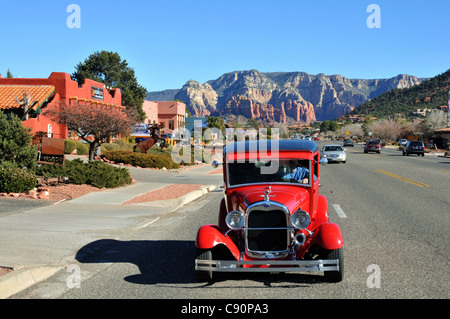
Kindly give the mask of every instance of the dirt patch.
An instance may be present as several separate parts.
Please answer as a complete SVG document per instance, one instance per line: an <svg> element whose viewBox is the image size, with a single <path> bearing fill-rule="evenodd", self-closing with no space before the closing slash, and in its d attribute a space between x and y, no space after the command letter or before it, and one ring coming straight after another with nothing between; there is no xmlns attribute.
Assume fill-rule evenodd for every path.
<svg viewBox="0 0 450 319"><path fill-rule="evenodd" d="M157 190L146 193L142 195L136 197L124 203L125 204L134 204L138 203L155 201L160 200L165 200L178 198L191 192L199 189L199 187L203 185L199 184L173 184Z"/></svg>
<svg viewBox="0 0 450 319"><path fill-rule="evenodd" d="M106 188L102 189L93 186L87 185L63 184L59 184L54 186L45 186L48 190L49 194L49 199L52 201L68 200L76 198L92 192L99 192L107 189Z"/></svg>
<svg viewBox="0 0 450 319"><path fill-rule="evenodd" d="M0 267L0 276L4 275L12 271L14 270L12 268L4 267Z"/></svg>

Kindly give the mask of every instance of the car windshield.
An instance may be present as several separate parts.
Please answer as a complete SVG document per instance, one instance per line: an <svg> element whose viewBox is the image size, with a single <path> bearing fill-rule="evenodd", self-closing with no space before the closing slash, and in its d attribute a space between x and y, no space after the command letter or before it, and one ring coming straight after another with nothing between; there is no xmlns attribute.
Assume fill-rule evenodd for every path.
<svg viewBox="0 0 450 319"><path fill-rule="evenodd" d="M227 165L228 177L228 182L230 186L245 184L262 183L299 183L309 185L309 177L310 165L308 160L271 160L267 161L254 161L238 162L240 161L230 162Z"/></svg>
<svg viewBox="0 0 450 319"><path fill-rule="evenodd" d="M325 146L324 149L325 152L339 151L343 151L342 147L340 146Z"/></svg>
<svg viewBox="0 0 450 319"><path fill-rule="evenodd" d="M368 145L379 145L379 142L373 141L375 142L369 142Z"/></svg>

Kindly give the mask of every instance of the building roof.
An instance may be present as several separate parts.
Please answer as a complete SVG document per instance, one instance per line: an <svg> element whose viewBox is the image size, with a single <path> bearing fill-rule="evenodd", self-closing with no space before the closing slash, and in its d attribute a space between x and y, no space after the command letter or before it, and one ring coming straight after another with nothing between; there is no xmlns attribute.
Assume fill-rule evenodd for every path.
<svg viewBox="0 0 450 319"><path fill-rule="evenodd" d="M450 127L446 127L448 128L443 128L435 130L434 133L437 134L446 134L450 133Z"/></svg>
<svg viewBox="0 0 450 319"><path fill-rule="evenodd" d="M45 102L49 100L55 92L55 87L50 85L0 85L0 109L17 109L22 107L18 102L17 104L16 97L20 101L24 98L24 94L25 90L28 98L31 98L30 103L31 104L36 101L38 101L32 107L34 111L41 106Z"/></svg>

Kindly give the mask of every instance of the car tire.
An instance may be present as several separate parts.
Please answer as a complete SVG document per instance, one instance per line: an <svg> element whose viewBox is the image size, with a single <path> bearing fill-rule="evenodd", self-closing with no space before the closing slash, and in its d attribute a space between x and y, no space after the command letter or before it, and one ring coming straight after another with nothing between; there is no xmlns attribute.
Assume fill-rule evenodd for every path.
<svg viewBox="0 0 450 319"><path fill-rule="evenodd" d="M196 280L199 282L209 282L213 281L213 271L204 271L196 270ZM211 250L197 249L196 247L196 259L199 260L211 261L212 259L212 252Z"/></svg>
<svg viewBox="0 0 450 319"><path fill-rule="evenodd" d="M322 260L323 259L338 259L339 261L339 270L337 271L325 271L324 274L327 281L332 282L340 282L343 280L344 274L344 263L343 248L341 247L342 248L331 250L326 250L323 254Z"/></svg>

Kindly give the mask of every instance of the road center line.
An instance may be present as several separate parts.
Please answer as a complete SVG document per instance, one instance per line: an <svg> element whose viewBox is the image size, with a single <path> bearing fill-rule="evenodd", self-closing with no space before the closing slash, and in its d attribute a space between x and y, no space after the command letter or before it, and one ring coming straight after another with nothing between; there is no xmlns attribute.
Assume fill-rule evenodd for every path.
<svg viewBox="0 0 450 319"><path fill-rule="evenodd" d="M428 185L420 182L403 177L386 171L380 170L375 170L378 172L386 175L403 181L420 187L432 187Z"/></svg>
<svg viewBox="0 0 450 319"><path fill-rule="evenodd" d="M332 204L333 207L335 211L340 218L347 218L346 214L344 212L338 204Z"/></svg>

